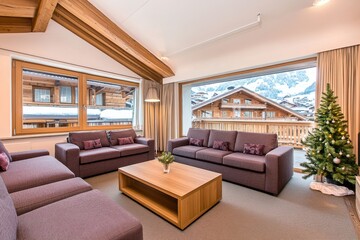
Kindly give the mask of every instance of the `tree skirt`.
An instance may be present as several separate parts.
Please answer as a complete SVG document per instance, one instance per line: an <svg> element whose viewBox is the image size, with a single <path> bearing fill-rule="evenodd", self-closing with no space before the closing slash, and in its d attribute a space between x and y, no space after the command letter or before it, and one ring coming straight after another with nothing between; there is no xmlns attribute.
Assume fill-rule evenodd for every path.
<svg viewBox="0 0 360 240"><path fill-rule="evenodd" d="M310 189L315 190L321 191L322 193L330 195L339 196L354 195L354 191L350 190L346 187L327 183L317 182L311 182L310 185Z"/></svg>

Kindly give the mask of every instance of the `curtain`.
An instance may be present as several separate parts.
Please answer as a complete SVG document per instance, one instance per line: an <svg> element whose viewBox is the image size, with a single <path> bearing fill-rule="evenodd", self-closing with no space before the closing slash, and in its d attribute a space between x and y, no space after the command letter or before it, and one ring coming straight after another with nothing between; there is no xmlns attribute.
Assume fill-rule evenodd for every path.
<svg viewBox="0 0 360 240"><path fill-rule="evenodd" d="M338 98L337 100L348 123L348 131L354 147L354 152L357 156L357 161L359 161L358 150L358 142L357 135L360 130L360 106L359 108L360 100L360 45L349 47L323 52L318 54L318 77L316 95L316 107L319 107L321 97L322 93L326 91L326 84L329 83L334 93Z"/></svg>
<svg viewBox="0 0 360 240"><path fill-rule="evenodd" d="M145 100L149 87L154 87L158 90L160 101L160 103L154 103L144 102L144 136L155 140L155 146L156 150L163 151L167 151L167 146L168 140L175 137L175 116L174 87L175 87L174 83L166 84L162 86L158 83L152 81L144 80L143 83L143 99Z"/></svg>
<svg viewBox="0 0 360 240"><path fill-rule="evenodd" d="M160 134L160 138L159 149L162 151L167 151L167 144L169 139L175 138L175 113L174 90L175 84L173 83L169 83L171 84L167 84L163 85L162 89L160 109L160 126L161 126L159 134Z"/></svg>

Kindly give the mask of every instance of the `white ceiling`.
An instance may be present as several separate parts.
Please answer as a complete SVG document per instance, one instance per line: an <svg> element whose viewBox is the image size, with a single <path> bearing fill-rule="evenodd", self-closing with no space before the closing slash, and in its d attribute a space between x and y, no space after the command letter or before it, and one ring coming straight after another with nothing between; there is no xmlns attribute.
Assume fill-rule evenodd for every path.
<svg viewBox="0 0 360 240"><path fill-rule="evenodd" d="M302 47L302 44L296 44L297 39L302 38L305 33L307 37L306 41L311 41L309 36L322 34L321 41L327 37L331 43L327 45L317 41L318 47L314 51L322 50L321 46L331 47L337 46L333 38L342 38L338 35L338 29L353 31L349 24L358 24L360 20L360 0L333 0L321 7L312 7L313 0L255 0L251 1L245 0L120 0L88 0L97 8L136 40L157 56L169 56L168 64L175 70L175 74L182 73L182 66L191 61L208 61L204 58L224 55L228 56L226 61L234 60L230 57L231 52L253 48L260 49L268 41L273 42L273 46L278 48L286 45L289 41L293 43L292 48ZM255 21L258 13L261 13L261 24L252 28L236 33L226 38L222 39L172 55L171 54L185 48L212 38ZM227 66L216 71L233 71L234 66ZM272 58L268 60L258 61L258 64L264 64ZM344 40L339 46L347 44ZM184 78L194 77L184 75ZM240 64L239 68L246 67ZM359 44L360 40L356 40Z"/></svg>

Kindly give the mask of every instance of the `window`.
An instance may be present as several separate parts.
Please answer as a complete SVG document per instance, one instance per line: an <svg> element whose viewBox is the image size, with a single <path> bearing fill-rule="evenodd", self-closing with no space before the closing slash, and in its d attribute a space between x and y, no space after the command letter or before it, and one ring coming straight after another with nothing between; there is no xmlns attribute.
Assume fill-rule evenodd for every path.
<svg viewBox="0 0 360 240"><path fill-rule="evenodd" d="M240 110L239 109L235 109L234 112L234 117L239 118L240 118L241 114Z"/></svg>
<svg viewBox="0 0 360 240"><path fill-rule="evenodd" d="M212 111L202 111L202 116L200 117L205 118L211 118L212 116Z"/></svg>
<svg viewBox="0 0 360 240"><path fill-rule="evenodd" d="M245 111L243 114L244 118L252 118L252 114L254 114L250 111Z"/></svg>
<svg viewBox="0 0 360 240"><path fill-rule="evenodd" d="M60 102L63 103L72 103L72 87L70 86L61 86L60 89Z"/></svg>
<svg viewBox="0 0 360 240"><path fill-rule="evenodd" d="M240 104L240 99L233 99L233 103L236 104Z"/></svg>
<svg viewBox="0 0 360 240"><path fill-rule="evenodd" d="M138 90L138 83L102 77L51 67L20 61L14 60L13 103L14 135L43 133L64 132L76 130L80 130L126 128L132 127L133 123L137 121L137 106Z"/></svg>
<svg viewBox="0 0 360 240"><path fill-rule="evenodd" d="M34 87L33 90L33 102L51 103L51 89L49 88L42 88Z"/></svg>
<svg viewBox="0 0 360 240"><path fill-rule="evenodd" d="M222 111L222 117L225 118L228 116L227 111Z"/></svg>
<svg viewBox="0 0 360 240"><path fill-rule="evenodd" d="M251 104L252 102L252 100L250 99L245 99L245 104Z"/></svg>
<svg viewBox="0 0 360 240"><path fill-rule="evenodd" d="M275 112L271 111L267 112L266 113L266 118L275 118Z"/></svg>

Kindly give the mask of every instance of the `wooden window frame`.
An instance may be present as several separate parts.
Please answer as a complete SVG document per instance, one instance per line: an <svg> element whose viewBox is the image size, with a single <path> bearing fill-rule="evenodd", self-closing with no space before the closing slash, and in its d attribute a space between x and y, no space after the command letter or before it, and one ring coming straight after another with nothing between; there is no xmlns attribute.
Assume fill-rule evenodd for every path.
<svg viewBox="0 0 360 240"><path fill-rule="evenodd" d="M91 74L54 67L18 60L13 60L12 67L12 125L13 135L41 134L56 133L64 133L72 131L93 130L106 130L126 128L131 128L133 124L115 125L93 126L88 126L87 123L86 108L87 110L86 92L87 80L92 80L117 84L118 85L122 85L139 88L139 83L132 82L104 77ZM23 128L23 69L26 69L43 72L48 72L61 75L71 76L78 79L78 104L75 100L75 87L72 87L72 104L77 105L79 110L78 119L78 126L73 127L71 126L62 127L34 128ZM65 105L71 103L61 103Z"/></svg>

